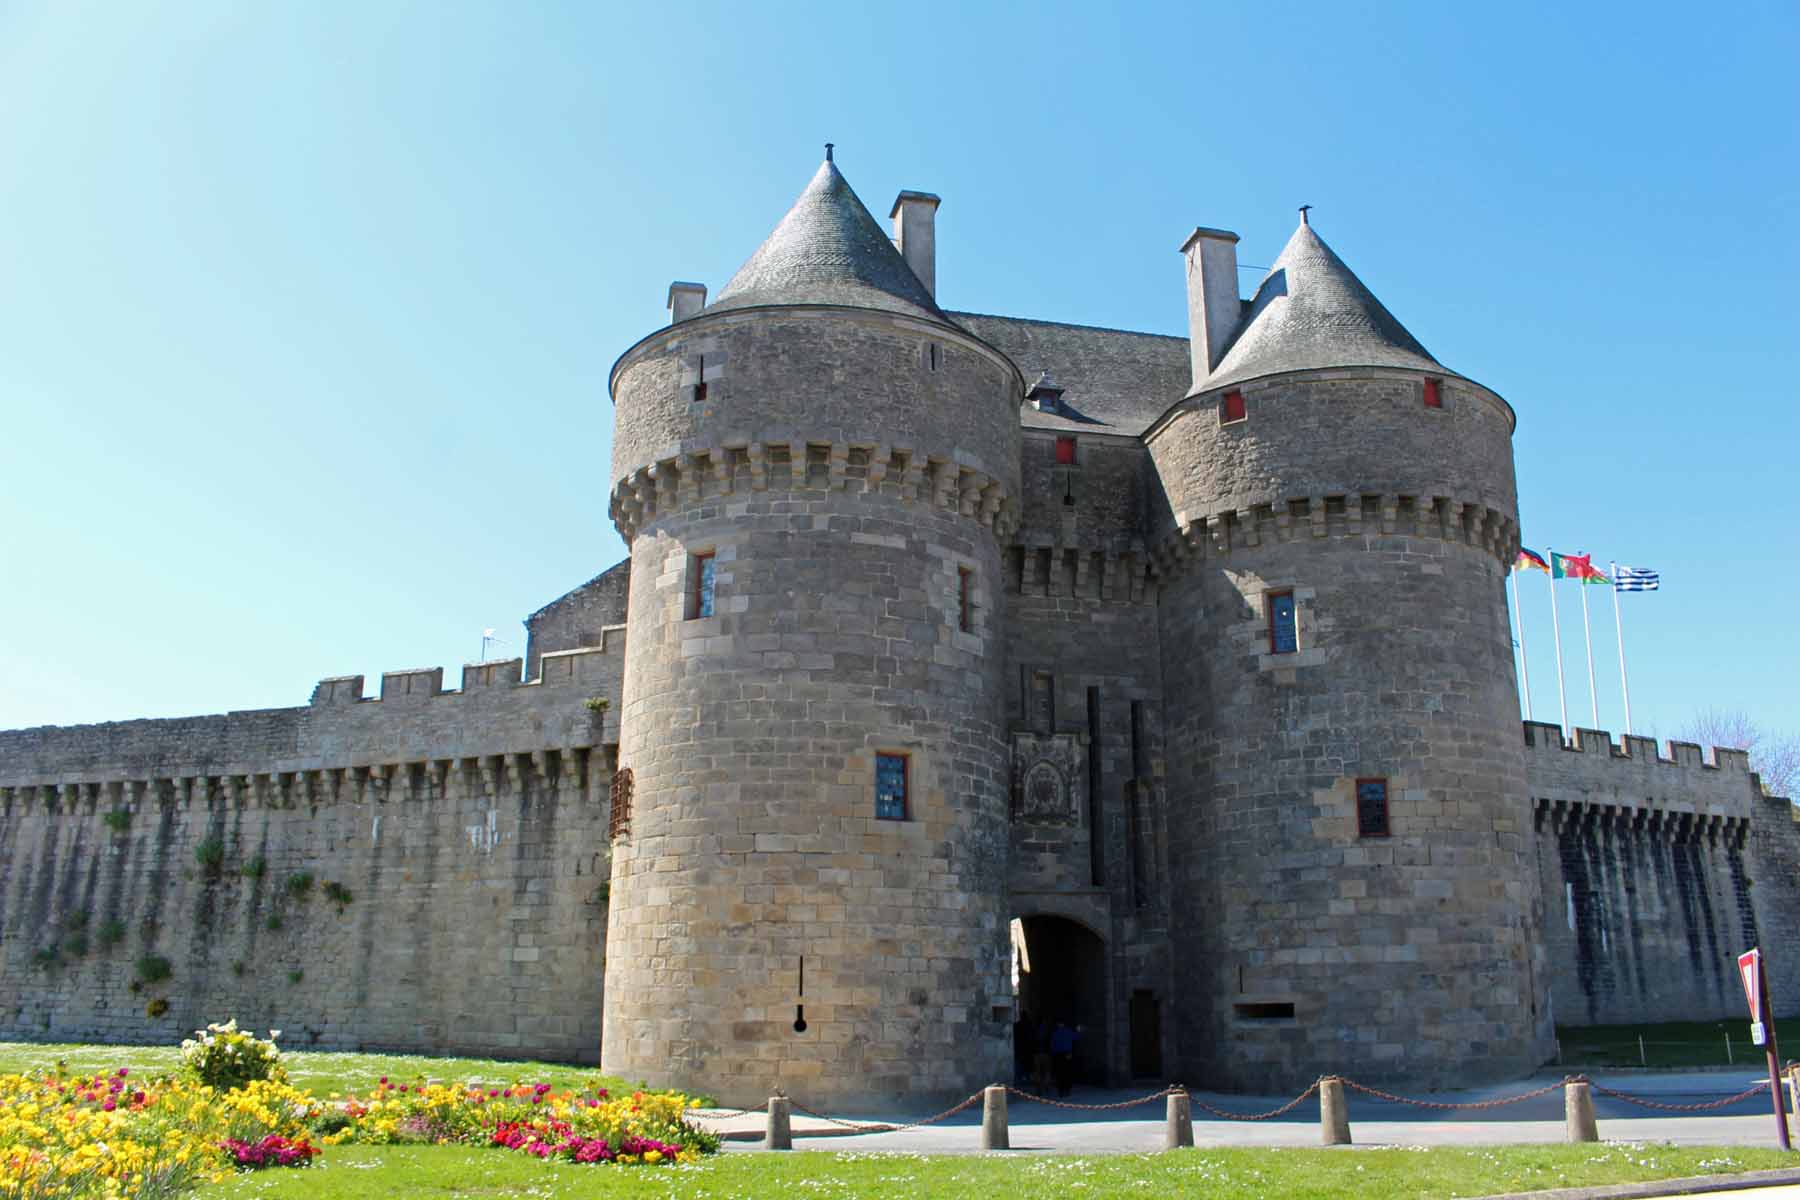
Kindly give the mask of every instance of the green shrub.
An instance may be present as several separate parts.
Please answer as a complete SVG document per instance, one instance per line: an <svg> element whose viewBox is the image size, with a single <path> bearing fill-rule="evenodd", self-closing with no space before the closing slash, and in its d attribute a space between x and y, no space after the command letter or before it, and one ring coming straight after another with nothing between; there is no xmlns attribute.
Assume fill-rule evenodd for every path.
<svg viewBox="0 0 1800 1200"><path fill-rule="evenodd" d="M243 961L239 960L231 963L231 970L234 976L242 976L246 970L246 965Z"/></svg>
<svg viewBox="0 0 1800 1200"><path fill-rule="evenodd" d="M246 861L240 869L243 876L250 879L260 879L265 875L267 867L266 857L259 854Z"/></svg>
<svg viewBox="0 0 1800 1200"><path fill-rule="evenodd" d="M115 808L104 814L102 819L108 829L115 833L123 834L129 830L133 816L128 808Z"/></svg>
<svg viewBox="0 0 1800 1200"><path fill-rule="evenodd" d="M299 984L304 977L304 970L297 968L288 971L288 980L290 984Z"/></svg>
<svg viewBox="0 0 1800 1200"><path fill-rule="evenodd" d="M282 915L278 912L271 912L266 920L265 925L268 930L272 932L282 930L284 923Z"/></svg>
<svg viewBox="0 0 1800 1200"><path fill-rule="evenodd" d="M330 901L335 904L341 913L354 899L352 892L344 885L336 881L327 881L322 888L324 896Z"/></svg>
<svg viewBox="0 0 1800 1200"><path fill-rule="evenodd" d="M85 931L78 929L64 938L63 949L73 956L78 957L84 956L89 948L89 940Z"/></svg>
<svg viewBox="0 0 1800 1200"><path fill-rule="evenodd" d="M320 1109L309 1122L309 1127L312 1132L321 1136L339 1133L352 1125L353 1121L347 1112L334 1106L327 1106Z"/></svg>
<svg viewBox="0 0 1800 1200"><path fill-rule="evenodd" d="M126 928L123 922L115 919L109 919L101 924L98 931L98 939L102 948L109 948L124 940L126 933Z"/></svg>
<svg viewBox="0 0 1800 1200"><path fill-rule="evenodd" d="M201 1083L222 1090L232 1090L260 1080L286 1081L286 1074L275 1039L279 1037L279 1030L271 1030L268 1040L257 1039L251 1032L238 1030L235 1019L222 1024L211 1024L180 1044L182 1072Z"/></svg>
<svg viewBox="0 0 1800 1200"><path fill-rule="evenodd" d="M306 870L290 874L286 883L287 892L297 899L303 898L309 894L314 884L314 875Z"/></svg>
<svg viewBox="0 0 1800 1200"><path fill-rule="evenodd" d="M135 966L138 978L147 985L169 979L172 974L172 966L168 958L158 955L144 955L138 959Z"/></svg>
<svg viewBox="0 0 1800 1200"><path fill-rule="evenodd" d="M584 707L589 711L596 714L605 714L610 708L610 699L603 696L592 696L583 701Z"/></svg>
<svg viewBox="0 0 1800 1200"><path fill-rule="evenodd" d="M53 969L61 964L61 953L59 947L52 945L38 949L34 952L32 958L35 965L45 969Z"/></svg>
<svg viewBox="0 0 1800 1200"><path fill-rule="evenodd" d="M88 926L90 917L88 911L84 909L71 912L64 917L64 926L72 932L85 930Z"/></svg>
<svg viewBox="0 0 1800 1200"><path fill-rule="evenodd" d="M169 1010L169 1002L161 997L155 997L148 1002L145 1008L146 1016L152 1019L156 1019L165 1015Z"/></svg>
<svg viewBox="0 0 1800 1200"><path fill-rule="evenodd" d="M221 870L225 855L225 847L223 841L216 837L208 837L195 847L195 857L201 868L211 875L216 875Z"/></svg>

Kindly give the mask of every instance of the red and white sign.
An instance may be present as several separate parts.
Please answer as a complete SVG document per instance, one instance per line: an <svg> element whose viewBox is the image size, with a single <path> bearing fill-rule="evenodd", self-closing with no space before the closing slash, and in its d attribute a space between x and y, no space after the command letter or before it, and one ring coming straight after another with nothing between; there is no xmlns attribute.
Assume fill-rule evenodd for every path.
<svg viewBox="0 0 1800 1200"><path fill-rule="evenodd" d="M1763 1007L1761 957L1760 949L1753 949L1738 956L1737 960L1750 1011L1751 1020L1756 1023L1762 1020Z"/></svg>

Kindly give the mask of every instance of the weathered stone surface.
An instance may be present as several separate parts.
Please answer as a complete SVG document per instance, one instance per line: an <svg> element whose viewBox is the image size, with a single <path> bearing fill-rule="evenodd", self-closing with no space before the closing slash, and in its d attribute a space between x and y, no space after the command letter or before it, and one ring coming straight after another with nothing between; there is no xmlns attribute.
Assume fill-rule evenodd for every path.
<svg viewBox="0 0 1800 1200"><path fill-rule="evenodd" d="M371 700L360 676L322 680L307 707L0 734L0 1036L158 1041L225 1014L287 1030L287 1043L572 1058L752 1106L779 1089L814 1109L957 1100L1012 1071L1011 922L1021 921L1020 997L1077 1026L1076 1077L1286 1090L1332 1072L1371 1082L1457 1085L1524 1073L1550 1057L1552 1024L1740 1015L1732 955L1763 942L1780 1012L1799 1009L1800 836L1788 802L1760 796L1741 754L1676 747L1519 725L1503 580L1519 544L1509 406L1490 391L1437 365L1326 250L1264 282L1250 343L1214 270L1205 357L1244 399L1244 419L1222 423L1220 386L1194 392L1186 340L938 310L916 268L894 251L831 167L730 294L700 311L698 285L683 285L680 321L629 348L614 369L613 469L595 491L631 547L630 558L532 614L525 662L470 665L452 692L437 669L388 672ZM876 816L879 754L907 756L904 819ZM1273 652L1269 598L1291 592L1298 645ZM1387 827L1360 823L1357 785L1386 781ZM133 962L167 956L173 980L132 990ZM712 556L711 614L695 612L699 555ZM631 810L608 808L616 767L629 769Z"/></svg>

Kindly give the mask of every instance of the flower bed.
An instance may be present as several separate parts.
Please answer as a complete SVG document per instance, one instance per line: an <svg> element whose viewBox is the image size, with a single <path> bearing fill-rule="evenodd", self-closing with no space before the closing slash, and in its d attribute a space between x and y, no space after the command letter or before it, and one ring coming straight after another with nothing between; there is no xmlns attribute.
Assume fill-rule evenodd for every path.
<svg viewBox="0 0 1800 1200"><path fill-rule="evenodd" d="M718 1136L686 1120L686 1111L699 1103L678 1093L637 1091L615 1099L604 1090L556 1091L548 1084L486 1088L435 1083L393 1084L384 1079L370 1096L349 1098L314 1124L324 1143L414 1143L486 1145L577 1162L637 1165L692 1161L719 1148Z"/></svg>
<svg viewBox="0 0 1800 1200"><path fill-rule="evenodd" d="M140 1081L124 1069L105 1075L73 1077L58 1073L0 1076L0 1200L32 1200L96 1196L162 1200L237 1170L305 1166L326 1147L346 1142L456 1144L510 1150L545 1159L623 1167L689 1162L718 1149L719 1138L685 1119L697 1102L677 1093L637 1092L615 1098L602 1089L556 1091L548 1084L484 1087L423 1082L394 1084L385 1079L369 1095L317 1099L289 1086L272 1058L267 1077L232 1088L213 1087L186 1073ZM214 1027L215 1042L235 1028Z"/></svg>
<svg viewBox="0 0 1800 1200"><path fill-rule="evenodd" d="M16 1075L0 1076L0 1197L132 1197L161 1200L203 1182L229 1176L235 1163L229 1144L261 1145L271 1136L311 1150L307 1123L319 1105L286 1085L263 1081L228 1093L172 1076L140 1082L121 1072L89 1078Z"/></svg>

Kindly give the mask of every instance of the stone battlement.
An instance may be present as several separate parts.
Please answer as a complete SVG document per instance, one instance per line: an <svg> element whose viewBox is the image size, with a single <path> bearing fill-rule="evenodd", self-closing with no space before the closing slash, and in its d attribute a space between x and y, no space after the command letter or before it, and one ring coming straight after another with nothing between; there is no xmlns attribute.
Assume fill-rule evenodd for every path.
<svg viewBox="0 0 1800 1200"><path fill-rule="evenodd" d="M615 484L608 512L626 541L660 514L709 498L771 489L870 492L887 490L904 500L969 516L994 529L996 537L1004 542L1018 525L1018 502L999 477L981 464L921 454L907 447L812 440L802 436L782 439L746 436L711 447L686 450L635 471Z"/></svg>
<svg viewBox="0 0 1800 1200"><path fill-rule="evenodd" d="M1516 554L1519 540L1516 524L1508 513L1488 505L1441 496L1421 496L1387 493L1348 494L1292 497L1281 501L1199 515L1177 510L1173 515L1173 528L1167 530L1152 550L1152 561L1163 578L1174 576L1207 557L1219 557L1273 543L1310 538L1393 535L1426 537L1478 546L1509 566Z"/></svg>
<svg viewBox="0 0 1800 1200"><path fill-rule="evenodd" d="M1576 728L1566 742L1558 726L1541 722L1523 723L1529 789L1538 820L1559 824L1571 820L1612 819L1661 828L1673 835L1724 835L1741 842L1760 802L1768 802L1743 750L1715 748L1709 763L1701 745L1671 741L1667 757L1661 753L1656 739L1629 735L1616 742L1608 731Z"/></svg>
<svg viewBox="0 0 1800 1200"><path fill-rule="evenodd" d="M450 763L530 762L548 752L586 750L616 742L625 629L604 630L602 645L544 654L538 679L522 680L522 659L465 665L462 690L443 690L441 668L383 673L379 698L363 696L364 676L322 679L306 707L231 712L207 716L0 731L0 796L8 805L92 800L102 786L114 796L177 793L191 797L194 781L215 780L225 790L243 786L251 796L273 787L292 800L291 786L310 799L316 781L327 780L335 796L340 775L381 780L407 764L442 775ZM610 703L596 713L584 701L603 697Z"/></svg>

